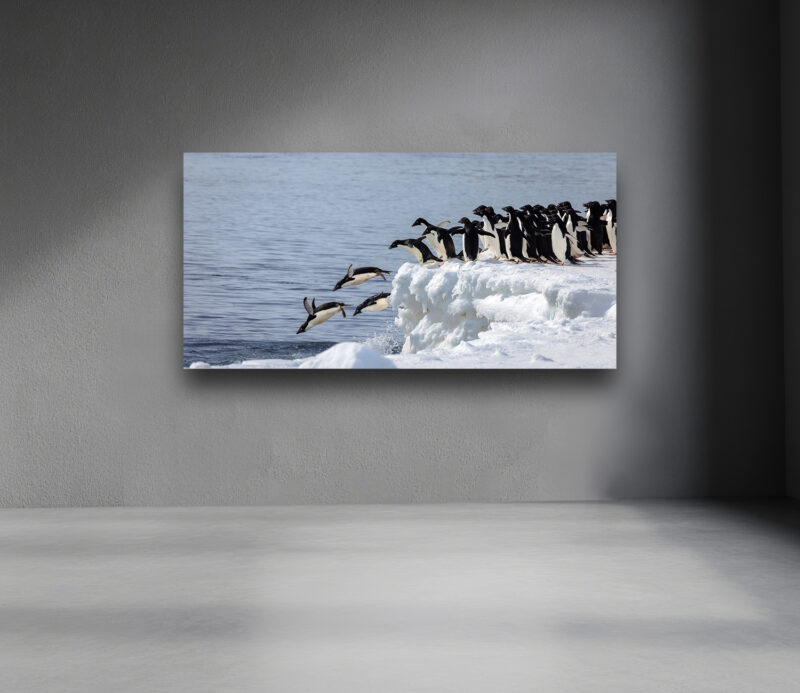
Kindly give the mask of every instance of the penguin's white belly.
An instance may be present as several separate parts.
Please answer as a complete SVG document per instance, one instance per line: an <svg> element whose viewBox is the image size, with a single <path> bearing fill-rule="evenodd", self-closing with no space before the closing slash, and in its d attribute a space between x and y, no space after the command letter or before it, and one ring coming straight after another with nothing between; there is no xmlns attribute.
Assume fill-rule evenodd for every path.
<svg viewBox="0 0 800 693"><path fill-rule="evenodd" d="M558 260L562 262L566 259L567 241L557 224L555 225L551 232L551 239L553 251Z"/></svg>
<svg viewBox="0 0 800 693"><path fill-rule="evenodd" d="M360 274L353 277L344 284L344 286L356 286L362 284L370 279L379 276L375 273L370 273Z"/></svg>
<svg viewBox="0 0 800 693"><path fill-rule="evenodd" d="M416 247L412 247L404 245L400 245L396 246L408 251L421 265L423 262L423 258L422 254Z"/></svg>
<svg viewBox="0 0 800 693"><path fill-rule="evenodd" d="M491 249L491 239L485 236L479 236L482 249ZM492 228L484 218L483 225L483 231L492 234L493 232Z"/></svg>
<svg viewBox="0 0 800 693"><path fill-rule="evenodd" d="M617 252L616 226L612 224L610 214L607 225L607 232L612 252L615 253Z"/></svg>
<svg viewBox="0 0 800 693"><path fill-rule="evenodd" d="M385 298L380 298L375 303L364 308L363 311L374 312L380 311L390 307L389 301Z"/></svg>
<svg viewBox="0 0 800 693"><path fill-rule="evenodd" d="M435 236L430 235L428 237L434 252L442 261L447 259L446 251L444 247L444 244L438 241Z"/></svg>
<svg viewBox="0 0 800 693"><path fill-rule="evenodd" d="M325 322L339 312L340 312L340 308L336 307L317 312L312 320L308 323L308 328L314 327Z"/></svg>
<svg viewBox="0 0 800 693"><path fill-rule="evenodd" d="M573 257L580 257L584 255L583 251L579 248L576 235L570 234L568 236L570 252Z"/></svg>

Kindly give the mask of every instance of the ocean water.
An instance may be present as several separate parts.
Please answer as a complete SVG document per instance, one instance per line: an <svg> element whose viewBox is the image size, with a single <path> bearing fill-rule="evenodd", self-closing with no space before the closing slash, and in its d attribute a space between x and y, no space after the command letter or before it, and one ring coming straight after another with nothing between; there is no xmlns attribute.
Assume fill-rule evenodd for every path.
<svg viewBox="0 0 800 693"><path fill-rule="evenodd" d="M409 226L420 215L435 224L448 219L454 224L479 204L502 206L571 201L579 211L583 202L616 197L616 154L603 153L285 153L249 154L192 153L184 155L184 366L199 360L214 365L248 359L295 358L313 355L341 341L366 342L383 353L396 353L403 344L391 310L351 316L355 306L372 294L391 290L391 283L376 279L361 285L332 292L333 285L345 275L348 266L376 266L392 271L412 258L405 250L387 248L394 239L417 237L421 228ZM340 315L302 335L295 334L307 316L302 303L305 296L320 303L332 300L353 304L344 320Z"/></svg>

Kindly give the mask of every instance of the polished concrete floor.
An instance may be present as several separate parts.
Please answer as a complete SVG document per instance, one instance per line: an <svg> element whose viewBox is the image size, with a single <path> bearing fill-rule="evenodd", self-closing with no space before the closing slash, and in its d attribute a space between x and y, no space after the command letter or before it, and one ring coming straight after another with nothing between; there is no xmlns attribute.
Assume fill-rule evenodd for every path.
<svg viewBox="0 0 800 693"><path fill-rule="evenodd" d="M115 692L394 692L637 691L800 691L800 525L796 504L721 504L656 502L652 503L153 509L0 510L0 692Z"/></svg>

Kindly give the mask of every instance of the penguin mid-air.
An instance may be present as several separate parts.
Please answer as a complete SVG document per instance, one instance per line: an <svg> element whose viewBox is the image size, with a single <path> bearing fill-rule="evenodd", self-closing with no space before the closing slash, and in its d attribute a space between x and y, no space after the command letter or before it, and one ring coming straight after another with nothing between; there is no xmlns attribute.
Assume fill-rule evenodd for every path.
<svg viewBox="0 0 800 693"><path fill-rule="evenodd" d="M392 273L390 271L381 269L376 267L361 267L354 270L352 264L348 268L346 275L334 285L333 291L350 286L356 286L376 277L380 277L386 282L386 274Z"/></svg>
<svg viewBox="0 0 800 693"><path fill-rule="evenodd" d="M466 217L462 217L458 223L463 225L463 254L462 259L465 261L476 261L480 250L479 243L480 236L494 238L494 235L479 228L478 222L471 220Z"/></svg>
<svg viewBox="0 0 800 693"><path fill-rule="evenodd" d="M345 317L347 316L343 308L349 305L339 302L328 302L316 307L314 298L310 305L306 296L303 300L303 304L308 314L308 317L298 330L296 334L304 333L309 329L318 325L326 321L339 312Z"/></svg>
<svg viewBox="0 0 800 693"><path fill-rule="evenodd" d="M438 263L442 263L431 251L422 238L413 238L409 239L394 240L388 249L402 248L408 252L422 265L429 262Z"/></svg>
<svg viewBox="0 0 800 693"><path fill-rule="evenodd" d="M353 314L355 316L365 311L372 312L380 311L390 307L388 300L390 293L386 292L382 292L369 297L357 306Z"/></svg>

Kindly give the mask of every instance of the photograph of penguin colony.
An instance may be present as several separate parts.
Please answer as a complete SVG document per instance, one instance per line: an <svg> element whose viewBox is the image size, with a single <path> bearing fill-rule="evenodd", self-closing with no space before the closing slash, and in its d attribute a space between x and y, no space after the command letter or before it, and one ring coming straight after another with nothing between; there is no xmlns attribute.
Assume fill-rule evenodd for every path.
<svg viewBox="0 0 800 693"><path fill-rule="evenodd" d="M422 218L417 218L411 226L425 228L419 237L395 240L389 245L390 249L401 248L411 254L420 265L434 267L450 261L479 262L485 258L515 263L548 264L564 266L581 264L583 258L617 253L617 204L615 199L606 199L605 204L595 201L583 203L585 217L578 213L569 201L544 206L527 204L519 208L508 206L502 208L506 215L498 214L492 206L480 205L472 211L480 219L460 218L456 227L448 220L435 225ZM306 297L302 301L308 316L296 333L301 334L325 322L339 313L346 317L345 309L353 304L333 301L317 305L314 297L310 303ZM332 291L357 286L377 277L385 280L392 271L370 266L355 268L351 264L343 278L333 287ZM365 312L378 312L390 307L390 292L381 292L370 296L357 305L353 317ZM461 236L462 249L456 253L455 236Z"/></svg>

